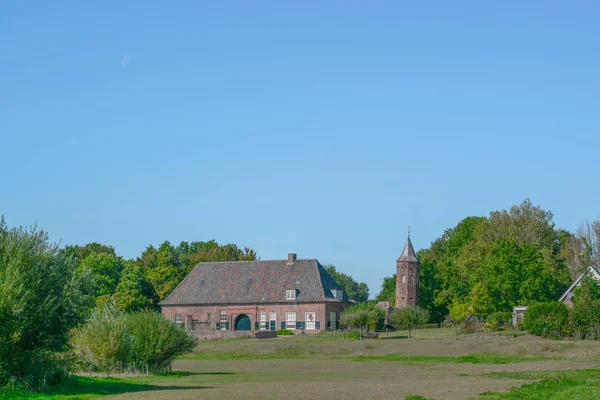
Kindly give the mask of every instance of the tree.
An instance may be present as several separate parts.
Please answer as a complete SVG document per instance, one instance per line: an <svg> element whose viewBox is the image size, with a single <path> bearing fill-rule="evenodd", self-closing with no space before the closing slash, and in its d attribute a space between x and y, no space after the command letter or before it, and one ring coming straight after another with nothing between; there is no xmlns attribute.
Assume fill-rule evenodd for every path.
<svg viewBox="0 0 600 400"><path fill-rule="evenodd" d="M141 267L135 261L129 261L123 270L118 284L115 291L114 296L115 304L117 309L127 312L139 311L145 309L153 309L158 302L158 298L151 285L146 281Z"/></svg>
<svg viewBox="0 0 600 400"><path fill-rule="evenodd" d="M337 282L340 287L346 294L350 298L360 303L368 301L369 293L368 287L366 283L362 282L360 283L356 281L349 275L337 271L334 265L330 264L323 265L323 267L333 279Z"/></svg>
<svg viewBox="0 0 600 400"><path fill-rule="evenodd" d="M555 228L552 213L532 204L529 199L507 210L491 211L488 217L468 217L459 222L454 228L448 229L426 249L419 250L418 255L421 262L421 271L419 283L419 305L429 311L432 320L440 322L447 313L456 314L465 307L477 315L483 316L496 312L510 312L513 305L555 300L571 281L564 253L569 234L563 230ZM385 296L391 296L392 280L384 281L386 290Z"/></svg>
<svg viewBox="0 0 600 400"><path fill-rule="evenodd" d="M81 262L76 272L78 274L87 274L89 269L89 276L94 298L97 303L104 303L108 301L116 289L124 264L124 260L113 253L107 252L94 252L85 257Z"/></svg>
<svg viewBox="0 0 600 400"><path fill-rule="evenodd" d="M384 312L376 306L374 302L369 302L365 303L360 303L352 306L343 311L340 317L340 324L347 328L358 328L362 335L363 328L367 331L372 330L376 330L383 327L385 316Z"/></svg>
<svg viewBox="0 0 600 400"><path fill-rule="evenodd" d="M389 277L385 277L383 282L381 291L380 291L375 300L378 302L382 302L386 301L390 303L390 306L395 306L395 301L396 279L396 274L392 275L394 276Z"/></svg>
<svg viewBox="0 0 600 400"><path fill-rule="evenodd" d="M139 260L144 269L145 275L148 282L149 282L161 301L167 297L183 279L187 275L187 270L183 268L178 254L173 246L167 240L159 246L158 251L151 246L148 247Z"/></svg>
<svg viewBox="0 0 600 400"><path fill-rule="evenodd" d="M563 254L570 268L572 278L575 279L581 274L585 272L590 266L600 269L600 219L591 222L587 221L581 225L575 234L568 236Z"/></svg>
<svg viewBox="0 0 600 400"><path fill-rule="evenodd" d="M390 319L393 325L398 329L401 327L406 326L408 329L408 337L411 338L411 328L415 328L416 326L426 324L429 319L429 315L428 311L417 306L418 307L406 307L398 308L394 309L390 316Z"/></svg>
<svg viewBox="0 0 600 400"><path fill-rule="evenodd" d="M50 243L47 234L35 226L28 228L8 228L3 218L0 218L0 387L12 381L31 389L37 389L45 385L57 384L65 374L65 369L57 354L66 349L69 331L80 322L85 315L87 306L85 282L74 274L74 259L60 252L57 245Z"/></svg>

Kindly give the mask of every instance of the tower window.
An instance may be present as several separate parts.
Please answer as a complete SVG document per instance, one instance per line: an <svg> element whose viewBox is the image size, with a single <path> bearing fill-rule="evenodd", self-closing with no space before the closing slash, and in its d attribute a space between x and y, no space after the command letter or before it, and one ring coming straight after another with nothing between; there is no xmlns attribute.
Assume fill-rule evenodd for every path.
<svg viewBox="0 0 600 400"><path fill-rule="evenodd" d="M406 275L402 275L401 279L402 283L406 283Z"/></svg>
<svg viewBox="0 0 600 400"><path fill-rule="evenodd" d="M410 277L410 282L413 283L415 282L415 277L416 276L412 275Z"/></svg>

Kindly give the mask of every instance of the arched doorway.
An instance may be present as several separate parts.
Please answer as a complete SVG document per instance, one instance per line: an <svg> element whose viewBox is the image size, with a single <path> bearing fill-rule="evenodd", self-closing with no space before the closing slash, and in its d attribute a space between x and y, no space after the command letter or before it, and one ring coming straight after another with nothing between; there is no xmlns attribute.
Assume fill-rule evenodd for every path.
<svg viewBox="0 0 600 400"><path fill-rule="evenodd" d="M245 314L240 314L235 320L235 330L238 330L247 331L251 330L251 322L249 317Z"/></svg>

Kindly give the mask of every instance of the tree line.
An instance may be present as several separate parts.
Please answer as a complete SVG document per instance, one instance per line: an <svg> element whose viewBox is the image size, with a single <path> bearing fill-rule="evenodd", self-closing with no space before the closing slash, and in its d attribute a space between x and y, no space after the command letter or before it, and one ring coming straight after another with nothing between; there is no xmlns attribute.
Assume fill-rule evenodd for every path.
<svg viewBox="0 0 600 400"><path fill-rule="evenodd" d="M440 323L448 316L459 321L471 314L484 317L497 312L508 312L516 305L525 305L556 300L575 278L590 266L600 267L600 221L585 223L575 234L556 227L551 212L532 204L529 199L506 210L493 211L484 217L468 217L459 222L454 228L448 229L427 248L417 252L421 265L419 285L419 305L428 310L431 320ZM384 279L377 301L389 301L393 305L395 301L395 275Z"/></svg>

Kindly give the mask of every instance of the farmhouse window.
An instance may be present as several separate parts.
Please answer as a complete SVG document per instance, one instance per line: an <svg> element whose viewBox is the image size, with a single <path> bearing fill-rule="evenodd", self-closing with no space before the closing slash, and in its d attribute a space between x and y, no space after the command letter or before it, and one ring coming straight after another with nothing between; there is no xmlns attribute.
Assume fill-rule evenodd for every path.
<svg viewBox="0 0 600 400"><path fill-rule="evenodd" d="M266 330L267 328L267 316L266 312L259 312L259 329L262 330Z"/></svg>
<svg viewBox="0 0 600 400"><path fill-rule="evenodd" d="M179 324L183 323L182 322L182 318L181 314L176 314L175 318L175 322Z"/></svg>
<svg viewBox="0 0 600 400"><path fill-rule="evenodd" d="M296 298L296 290L286 290L286 300L295 300Z"/></svg>
<svg viewBox="0 0 600 400"><path fill-rule="evenodd" d="M296 313L294 312L286 312L286 329L295 329L296 327Z"/></svg>
<svg viewBox="0 0 600 400"><path fill-rule="evenodd" d="M276 330L276 314L275 312L271 312L269 316L270 322L269 330Z"/></svg>
<svg viewBox="0 0 600 400"><path fill-rule="evenodd" d="M306 312L305 315L305 329L310 330L314 330L315 328L315 312Z"/></svg>
<svg viewBox="0 0 600 400"><path fill-rule="evenodd" d="M227 314L226 310L221 310L220 313L220 329L222 330L226 330L227 328Z"/></svg>

